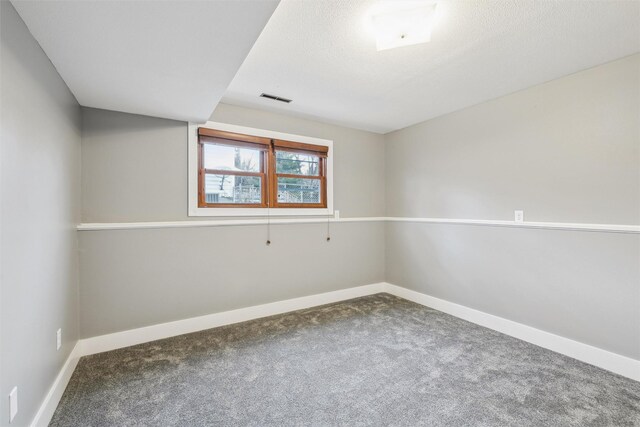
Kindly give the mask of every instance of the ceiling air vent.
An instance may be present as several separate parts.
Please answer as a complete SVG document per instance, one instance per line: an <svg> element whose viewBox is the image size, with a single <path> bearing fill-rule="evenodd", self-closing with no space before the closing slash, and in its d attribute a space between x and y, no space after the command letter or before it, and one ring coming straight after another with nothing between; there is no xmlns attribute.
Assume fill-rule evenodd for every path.
<svg viewBox="0 0 640 427"><path fill-rule="evenodd" d="M290 99L285 98L269 94L263 93L259 96L262 97L267 98L272 100L288 103L292 102L292 100Z"/></svg>

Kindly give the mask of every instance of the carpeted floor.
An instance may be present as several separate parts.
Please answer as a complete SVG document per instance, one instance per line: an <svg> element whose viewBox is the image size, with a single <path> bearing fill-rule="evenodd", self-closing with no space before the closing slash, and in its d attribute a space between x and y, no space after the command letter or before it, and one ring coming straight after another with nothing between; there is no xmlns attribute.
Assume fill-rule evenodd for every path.
<svg viewBox="0 0 640 427"><path fill-rule="evenodd" d="M640 383L385 293L176 337L82 358L50 423L54 426L329 426L334 425L475 426L640 426Z"/></svg>

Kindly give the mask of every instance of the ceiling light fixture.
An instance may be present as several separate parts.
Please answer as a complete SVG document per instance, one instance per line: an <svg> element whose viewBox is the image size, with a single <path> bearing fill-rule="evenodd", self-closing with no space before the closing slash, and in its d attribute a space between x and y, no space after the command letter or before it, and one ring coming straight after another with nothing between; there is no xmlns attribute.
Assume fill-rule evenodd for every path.
<svg viewBox="0 0 640 427"><path fill-rule="evenodd" d="M434 24L437 18L437 3L432 0L395 0L393 1L379 1L368 13L365 24L370 33L374 34L376 41L376 46L378 51L416 44L429 42Z"/></svg>

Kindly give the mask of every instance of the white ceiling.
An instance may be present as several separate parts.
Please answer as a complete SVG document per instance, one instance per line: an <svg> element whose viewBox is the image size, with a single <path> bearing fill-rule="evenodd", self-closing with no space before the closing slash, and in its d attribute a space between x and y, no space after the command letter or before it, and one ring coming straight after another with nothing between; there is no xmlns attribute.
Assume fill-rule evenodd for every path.
<svg viewBox="0 0 640 427"><path fill-rule="evenodd" d="M14 0L13 4L80 104L86 106L166 118L203 122L207 120L278 4L278 0L226 0L204 1L183 0L161 1L92 1L72 0L26 1Z"/></svg>
<svg viewBox="0 0 640 427"><path fill-rule="evenodd" d="M430 43L377 52L374 38L364 31L363 19L374 2L366 0L282 0L225 94L223 102L314 118L333 123L384 133L566 75L640 51L640 1L540 1L536 0L460 1L439 1L441 17L433 31ZM262 91L294 100L289 105L257 97Z"/></svg>

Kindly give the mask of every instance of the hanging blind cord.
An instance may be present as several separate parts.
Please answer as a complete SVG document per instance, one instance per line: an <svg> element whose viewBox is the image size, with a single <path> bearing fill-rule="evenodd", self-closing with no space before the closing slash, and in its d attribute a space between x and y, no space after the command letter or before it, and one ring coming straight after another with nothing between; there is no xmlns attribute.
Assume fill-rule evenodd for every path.
<svg viewBox="0 0 640 427"><path fill-rule="evenodd" d="M267 208L267 237L266 244L267 246L271 244L270 235L270 207L268 203Z"/></svg>
<svg viewBox="0 0 640 427"><path fill-rule="evenodd" d="M267 237L266 244L268 247L271 243L270 236L270 209L271 197L269 194L269 197L267 201ZM271 140L271 150L273 150L273 140ZM267 188L269 189L269 185Z"/></svg>
<svg viewBox="0 0 640 427"><path fill-rule="evenodd" d="M330 216L327 216L327 235L326 240L328 243L331 239L330 226Z"/></svg>

